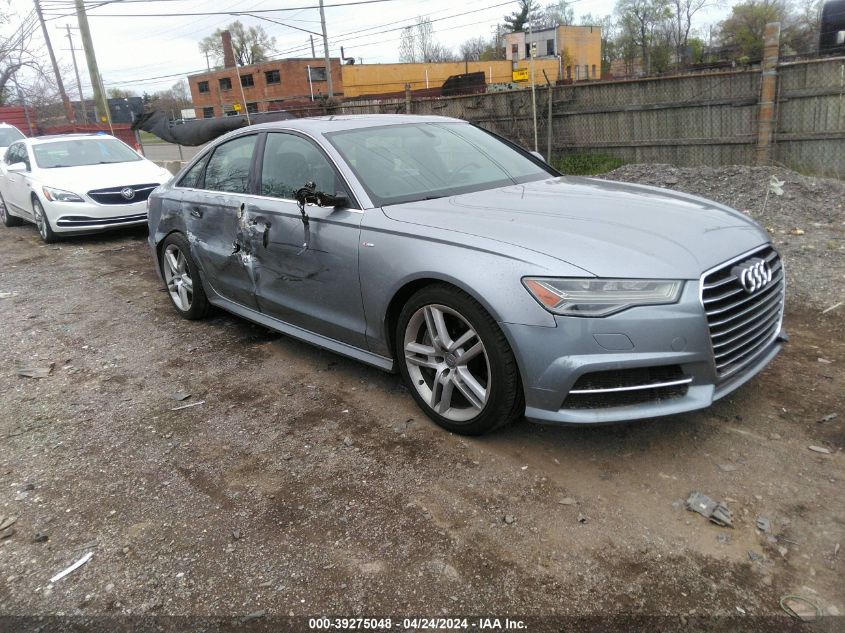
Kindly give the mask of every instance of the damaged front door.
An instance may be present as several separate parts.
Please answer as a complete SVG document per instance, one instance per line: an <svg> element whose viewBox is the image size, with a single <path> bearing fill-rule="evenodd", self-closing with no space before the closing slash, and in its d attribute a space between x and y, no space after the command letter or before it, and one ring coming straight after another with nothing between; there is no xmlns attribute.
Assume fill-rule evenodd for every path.
<svg viewBox="0 0 845 633"><path fill-rule="evenodd" d="M267 133L261 164L256 166L260 194L247 207L253 222L251 236L254 251L257 261L256 293L261 311L273 317L323 336L361 348L366 348L364 316L358 274L358 249L362 211L344 206L332 207L307 206L307 218L302 217L294 193L308 182L314 182L318 191L334 195L344 186L331 163L313 141L293 133ZM306 233L304 219L309 226Z"/></svg>
<svg viewBox="0 0 845 633"><path fill-rule="evenodd" d="M257 138L256 133L238 137L217 147L206 165L202 186L187 193L183 199L183 213L188 231L188 240L204 274L204 280L221 297L252 309L258 309L255 295L254 256L249 237L249 216L245 205L249 189L251 166Z"/></svg>

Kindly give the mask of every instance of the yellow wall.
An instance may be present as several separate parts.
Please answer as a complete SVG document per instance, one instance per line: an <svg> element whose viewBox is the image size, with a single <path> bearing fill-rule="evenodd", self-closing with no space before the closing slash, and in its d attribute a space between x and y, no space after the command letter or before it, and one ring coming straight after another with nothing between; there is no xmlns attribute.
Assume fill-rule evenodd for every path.
<svg viewBox="0 0 845 633"><path fill-rule="evenodd" d="M488 83L505 83L511 81L511 62L503 61L478 62L432 63L364 64L346 65L342 66L344 97L357 97L362 95L404 91L406 83L411 83L411 90L440 87L449 76L475 72L484 72ZM426 82L426 70L428 77L428 86Z"/></svg>
<svg viewBox="0 0 845 633"><path fill-rule="evenodd" d="M574 66L578 66L580 70L578 80L591 79L599 79L601 75L601 32L600 27L566 26L557 26L558 50L564 52L564 78L576 79ZM573 65L571 77L567 74L566 65ZM589 77L584 76L584 64L588 67ZM595 66L595 75L592 73Z"/></svg>

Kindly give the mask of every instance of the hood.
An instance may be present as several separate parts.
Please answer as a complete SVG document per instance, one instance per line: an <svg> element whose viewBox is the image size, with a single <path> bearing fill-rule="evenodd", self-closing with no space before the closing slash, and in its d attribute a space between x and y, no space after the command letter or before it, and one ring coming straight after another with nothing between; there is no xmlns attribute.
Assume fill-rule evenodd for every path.
<svg viewBox="0 0 845 633"><path fill-rule="evenodd" d="M625 277L698 279L703 271L768 241L766 232L747 216L710 200L659 188L586 178L563 177L444 198L387 206L382 211L394 220L464 233L538 252L581 268L599 277Z"/></svg>
<svg viewBox="0 0 845 633"><path fill-rule="evenodd" d="M130 162L44 169L39 170L38 177L42 184L80 194L91 190L132 185L166 182L172 176L168 171L147 160Z"/></svg>

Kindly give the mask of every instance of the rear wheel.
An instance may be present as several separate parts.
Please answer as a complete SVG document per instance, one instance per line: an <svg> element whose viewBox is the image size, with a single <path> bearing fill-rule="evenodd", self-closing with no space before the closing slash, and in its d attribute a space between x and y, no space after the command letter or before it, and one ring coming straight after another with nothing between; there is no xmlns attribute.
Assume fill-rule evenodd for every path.
<svg viewBox="0 0 845 633"><path fill-rule="evenodd" d="M478 435L492 431L513 421L524 413L524 402L519 375L513 354L503 334L493 318L472 298L452 286L438 284L424 288L411 297L399 315L395 338L400 371L418 405L438 424L450 431L466 435Z"/></svg>
<svg viewBox="0 0 845 633"><path fill-rule="evenodd" d="M58 238L52 229L49 221L39 200L33 197L32 203L34 219L39 233L42 239L46 243L52 243L58 240Z"/></svg>
<svg viewBox="0 0 845 633"><path fill-rule="evenodd" d="M209 304L201 282L198 269L190 253L190 248L186 239L181 234L175 233L166 238L161 250L161 266L170 299L174 307L181 316L189 320L198 320L206 316L209 310Z"/></svg>
<svg viewBox="0 0 845 633"><path fill-rule="evenodd" d="M22 219L12 215L11 214L8 209L2 194L0 194L0 217L5 227L14 227L22 224Z"/></svg>

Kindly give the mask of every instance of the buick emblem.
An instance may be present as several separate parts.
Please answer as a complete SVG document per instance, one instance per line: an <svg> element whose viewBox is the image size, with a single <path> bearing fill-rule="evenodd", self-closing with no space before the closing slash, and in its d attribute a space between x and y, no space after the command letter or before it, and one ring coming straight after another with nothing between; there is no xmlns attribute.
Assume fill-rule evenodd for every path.
<svg viewBox="0 0 845 633"><path fill-rule="evenodd" d="M732 272L746 292L751 294L766 286L772 280L772 272L768 264L765 260L758 258L753 258L739 264L733 268Z"/></svg>
<svg viewBox="0 0 845 633"><path fill-rule="evenodd" d="M120 193L122 197L123 197L127 200L132 200L135 196L135 191L130 187L126 187L121 189Z"/></svg>

